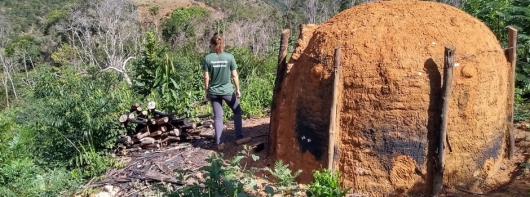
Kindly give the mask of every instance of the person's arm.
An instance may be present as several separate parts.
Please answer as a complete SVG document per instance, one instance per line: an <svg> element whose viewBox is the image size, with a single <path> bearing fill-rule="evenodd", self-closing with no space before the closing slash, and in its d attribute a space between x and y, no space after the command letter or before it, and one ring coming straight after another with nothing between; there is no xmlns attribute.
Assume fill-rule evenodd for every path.
<svg viewBox="0 0 530 197"><path fill-rule="evenodd" d="M240 97L241 95L240 91L239 80L237 70L237 65L234 57L232 56L230 64L231 76L234 81L234 83L236 90L235 92L237 97Z"/></svg>
<svg viewBox="0 0 530 197"><path fill-rule="evenodd" d="M209 72L205 71L204 74L204 79L205 95L205 99L208 100L209 100L208 92L209 86L210 77L209 76Z"/></svg>
<svg viewBox="0 0 530 197"><path fill-rule="evenodd" d="M204 80L205 96L205 100L209 100L208 92L210 79L208 67L205 60L204 60L201 62L202 66Z"/></svg>
<svg viewBox="0 0 530 197"><path fill-rule="evenodd" d="M241 96L240 90L239 81L237 70L232 70L231 73L232 79L234 80L234 84L236 89L236 96L239 97Z"/></svg>

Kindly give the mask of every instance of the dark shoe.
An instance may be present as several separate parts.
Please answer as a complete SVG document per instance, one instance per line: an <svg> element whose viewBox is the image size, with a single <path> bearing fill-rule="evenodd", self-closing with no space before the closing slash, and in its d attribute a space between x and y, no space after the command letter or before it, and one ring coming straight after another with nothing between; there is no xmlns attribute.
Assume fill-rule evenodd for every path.
<svg viewBox="0 0 530 197"><path fill-rule="evenodd" d="M248 143L253 139L250 137L245 137L247 138L243 138L236 140L236 144L239 145Z"/></svg>
<svg viewBox="0 0 530 197"><path fill-rule="evenodd" d="M217 147L218 152L219 151L223 151L224 149L224 144L218 144Z"/></svg>

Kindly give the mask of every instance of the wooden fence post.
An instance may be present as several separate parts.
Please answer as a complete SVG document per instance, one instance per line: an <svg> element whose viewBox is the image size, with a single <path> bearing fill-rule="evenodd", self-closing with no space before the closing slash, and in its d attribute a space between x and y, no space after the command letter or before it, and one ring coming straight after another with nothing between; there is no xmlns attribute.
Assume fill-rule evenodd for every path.
<svg viewBox="0 0 530 197"><path fill-rule="evenodd" d="M329 131L328 158L328 169L333 172L335 145L335 139L337 131L336 118L337 120L337 103L339 91L340 73L340 63L341 47L336 47L334 53L334 62L333 67L334 73L333 78L334 76L333 87L333 93L332 91L333 98L331 106L330 118Z"/></svg>
<svg viewBox="0 0 530 197"><path fill-rule="evenodd" d="M514 114L515 104L515 82L517 54L517 38L518 30L510 26L508 29L508 58L511 65L512 71L510 81L511 92L509 102L511 117L509 128L509 151L508 155L510 160L512 160L514 156L515 142L514 121L515 112Z"/></svg>
<svg viewBox="0 0 530 197"><path fill-rule="evenodd" d="M444 62L443 85L442 90L443 94L442 103L442 111L441 115L442 121L440 128L436 146L437 154L435 161L435 169L433 177L433 195L438 196L441 192L443 188L443 178L445 161L444 154L444 149L445 141L447 134L447 128L449 109L451 89L453 77L454 61L455 48L451 45L446 45L444 53Z"/></svg>
<svg viewBox="0 0 530 197"><path fill-rule="evenodd" d="M274 155L275 151L275 142L277 133L273 133L272 131L276 126L276 119L274 116L274 111L276 107L279 97L279 93L281 90L281 85L284 79L287 67L287 63L286 59L288 46L289 43L290 31L289 29L284 29L281 36L279 52L278 59L277 72L275 81L274 85L272 102L270 120L269 132L270 140L270 149L269 153Z"/></svg>

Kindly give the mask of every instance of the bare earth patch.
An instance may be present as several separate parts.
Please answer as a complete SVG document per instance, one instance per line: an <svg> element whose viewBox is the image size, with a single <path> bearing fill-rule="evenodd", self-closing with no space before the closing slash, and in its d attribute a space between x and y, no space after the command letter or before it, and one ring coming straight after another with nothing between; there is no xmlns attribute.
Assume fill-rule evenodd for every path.
<svg viewBox="0 0 530 197"><path fill-rule="evenodd" d="M104 186L112 186L119 192L114 196L154 196L160 188L164 187L173 190L181 188L190 183L182 183L177 180L178 170L187 170L193 173L198 173L198 169L208 163L204 160L216 151L213 139L205 139L179 143L175 143L160 150L130 150L115 152L125 167L118 169L112 169L107 172L104 179L100 181L94 181L87 185L91 188L97 188L104 192ZM524 162L530 162L530 129L524 127L517 130L517 143L516 156L514 160L505 164L495 176L495 180L508 180L508 183L488 194L473 193L459 188L446 188L442 196L491 196L495 197L514 196L530 196L530 174L527 176L520 164ZM270 117L264 118L248 119L243 121L244 131L247 136L254 137L248 145L264 144L263 150L257 152L253 151L260 159L255 162L248 158L241 162L248 164L247 168L252 167L264 168L274 162L267 159L269 152L269 141L268 137ZM224 159L230 159L240 151L244 149L243 145L236 145L234 139L233 122L226 123L227 129L224 134L225 142ZM258 183L267 183L265 179L258 178Z"/></svg>
<svg viewBox="0 0 530 197"><path fill-rule="evenodd" d="M157 21L163 18L170 16L171 12L175 9L181 7L188 7L192 5L196 5L205 6L203 3L197 2L193 0L132 0L138 7L139 16L141 21L145 23L146 22L150 22ZM155 16L151 16L149 12L149 8L158 7L158 14Z"/></svg>
<svg viewBox="0 0 530 197"><path fill-rule="evenodd" d="M91 188L102 188L109 185L120 190L116 196L149 196L148 193L152 193L153 187L148 183L165 183L158 185L163 185L170 190L177 190L193 182L181 182L176 178L180 175L179 171L187 171L191 174L197 174L200 167L207 165L206 159L217 152L214 139L199 139L181 143L173 143L159 150L151 149L134 149L116 150L115 154L123 164L123 168L109 170L105 175L103 180L91 182L87 185ZM261 144L262 149L258 151L254 149L253 154L259 156L260 160L254 161L250 158L246 158L240 162L247 164L247 168L252 167L264 168L268 163L267 159L268 151L269 118L259 118L243 120L244 134L253 140L245 145L254 146ZM223 135L225 142L225 150L221 152L226 160L233 158L238 152L244 149L244 145L236 145L235 140L233 122L229 121L226 125L226 129Z"/></svg>

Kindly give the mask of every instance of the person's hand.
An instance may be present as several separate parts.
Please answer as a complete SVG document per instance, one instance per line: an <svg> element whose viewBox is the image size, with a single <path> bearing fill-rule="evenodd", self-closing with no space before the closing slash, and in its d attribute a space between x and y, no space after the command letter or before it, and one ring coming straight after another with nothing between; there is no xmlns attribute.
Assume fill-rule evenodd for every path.
<svg viewBox="0 0 530 197"><path fill-rule="evenodd" d="M236 90L236 97L238 98L242 97L241 96L240 90Z"/></svg>
<svg viewBox="0 0 530 197"><path fill-rule="evenodd" d="M209 101L210 100L208 91L205 91L205 101Z"/></svg>

